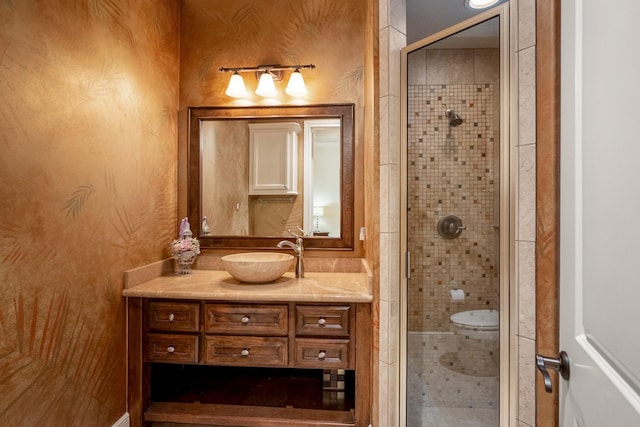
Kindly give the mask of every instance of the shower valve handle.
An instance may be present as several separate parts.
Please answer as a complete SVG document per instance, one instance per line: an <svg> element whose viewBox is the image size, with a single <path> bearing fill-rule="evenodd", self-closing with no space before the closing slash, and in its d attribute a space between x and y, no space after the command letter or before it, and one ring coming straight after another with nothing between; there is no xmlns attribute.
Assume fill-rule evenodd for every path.
<svg viewBox="0 0 640 427"><path fill-rule="evenodd" d="M437 226L437 230L441 237L445 239L454 239L460 236L463 230L467 229L463 224L461 219L454 215L448 215L439 219Z"/></svg>
<svg viewBox="0 0 640 427"><path fill-rule="evenodd" d="M570 363L568 355L565 351L560 351L558 358L545 357L539 354L536 355L536 365L543 375L545 390L548 393L552 393L552 386L551 377L548 371L550 369L557 371L564 380L569 380L570 376Z"/></svg>

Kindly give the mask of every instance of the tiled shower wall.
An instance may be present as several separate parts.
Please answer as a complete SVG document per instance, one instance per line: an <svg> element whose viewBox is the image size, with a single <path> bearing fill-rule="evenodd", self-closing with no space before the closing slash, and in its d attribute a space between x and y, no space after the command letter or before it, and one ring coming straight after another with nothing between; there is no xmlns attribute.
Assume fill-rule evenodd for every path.
<svg viewBox="0 0 640 427"><path fill-rule="evenodd" d="M411 275L408 288L408 331L448 331L450 327L449 315L461 311L479 309L499 309L498 248L499 205L496 201L498 179L497 144L499 140L495 124L500 111L494 111L494 84L488 83L464 84L409 85L408 90L408 158L407 162L408 208L408 248L411 254ZM438 220L448 215L460 217L465 228L458 238L449 240L441 237L437 230ZM456 127L450 126L445 114L447 107L452 109L463 119L462 124ZM450 293L452 289L464 290L464 300L453 300Z"/></svg>

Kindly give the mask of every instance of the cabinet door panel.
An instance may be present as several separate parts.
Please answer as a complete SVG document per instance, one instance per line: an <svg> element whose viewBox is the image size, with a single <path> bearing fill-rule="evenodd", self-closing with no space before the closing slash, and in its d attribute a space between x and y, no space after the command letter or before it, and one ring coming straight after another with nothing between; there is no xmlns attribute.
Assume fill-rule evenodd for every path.
<svg viewBox="0 0 640 427"><path fill-rule="evenodd" d="M349 363L349 340L325 339L320 339L310 338L312 339L297 338L295 344L295 359L294 363L295 367L325 369L348 369Z"/></svg>
<svg viewBox="0 0 640 427"><path fill-rule="evenodd" d="M298 123L292 122L290 123L257 123L249 124L250 130L250 156L249 195L268 195L297 194L298 144L297 134L302 130Z"/></svg>
<svg viewBox="0 0 640 427"><path fill-rule="evenodd" d="M287 336L288 332L288 306L284 305L262 305L258 306L237 304L205 304L205 333L222 334Z"/></svg>
<svg viewBox="0 0 640 427"><path fill-rule="evenodd" d="M221 365L244 366L287 366L288 360L288 338L277 337L206 336L205 349L204 364Z"/></svg>
<svg viewBox="0 0 640 427"><path fill-rule="evenodd" d="M150 301L147 309L148 317L148 325L149 329L154 330L189 332L198 332L199 328L199 319L200 307L199 303L188 303L170 302Z"/></svg>
<svg viewBox="0 0 640 427"><path fill-rule="evenodd" d="M296 335L303 336L328 336L349 337L349 320L350 306L308 306L298 305L296 308Z"/></svg>
<svg viewBox="0 0 640 427"><path fill-rule="evenodd" d="M175 363L185 363L194 364L198 362L198 347L199 337L196 335L159 334L150 333L147 336L147 343L146 360L152 362Z"/></svg>

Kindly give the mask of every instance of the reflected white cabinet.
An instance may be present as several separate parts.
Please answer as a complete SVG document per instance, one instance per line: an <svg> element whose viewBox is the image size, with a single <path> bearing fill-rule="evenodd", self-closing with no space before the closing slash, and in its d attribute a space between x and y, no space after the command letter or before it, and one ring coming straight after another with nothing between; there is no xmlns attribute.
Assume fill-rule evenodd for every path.
<svg viewBox="0 0 640 427"><path fill-rule="evenodd" d="M297 195L298 145L298 134L301 130L300 124L293 122L281 122L279 123L263 123L249 124L250 132L250 152L249 195Z"/></svg>

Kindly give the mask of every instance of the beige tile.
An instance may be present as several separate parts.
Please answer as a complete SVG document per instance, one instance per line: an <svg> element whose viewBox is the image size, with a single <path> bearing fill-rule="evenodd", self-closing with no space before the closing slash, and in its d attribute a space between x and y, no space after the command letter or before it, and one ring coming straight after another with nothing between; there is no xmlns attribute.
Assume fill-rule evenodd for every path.
<svg viewBox="0 0 640 427"><path fill-rule="evenodd" d="M388 26L390 22L389 16L390 2L392 0L380 0L378 4L379 14L379 29L382 29Z"/></svg>
<svg viewBox="0 0 640 427"><path fill-rule="evenodd" d="M427 83L426 50L422 49L414 52L408 55L407 70L407 77L408 85L426 85Z"/></svg>
<svg viewBox="0 0 640 427"><path fill-rule="evenodd" d="M389 221L389 200L392 196L390 193L389 181L391 165L380 165L380 207L380 232L390 232Z"/></svg>
<svg viewBox="0 0 640 427"><path fill-rule="evenodd" d="M519 318L518 331L518 335L532 339L535 339L536 302L535 281L535 242L521 242L517 242L517 259L518 271L517 275L518 281L518 314Z"/></svg>
<svg viewBox="0 0 640 427"><path fill-rule="evenodd" d="M396 165L400 165L402 153L401 138L401 101L399 97L391 96L388 100L388 108L387 125L389 130L388 135L388 163ZM400 183L398 181L396 194L397 192L399 194ZM394 191L393 185L390 190Z"/></svg>
<svg viewBox="0 0 640 427"><path fill-rule="evenodd" d="M449 317L453 312L485 308L499 308L497 288L498 250L493 227L497 220L494 216L495 194L494 146L489 139L494 135L491 126L494 122L491 108L494 91L467 84L452 88L445 85L412 86L408 116L412 127L408 134L411 149L408 154L407 165L409 205L407 231L412 258L412 277L408 300L408 320L410 330L448 331L450 323ZM436 230L439 219L448 214L454 214L461 218L467 229L455 244L439 237ZM458 111L465 121L461 127L450 129L444 117L444 105L459 105ZM464 303L451 301L450 291L453 287L462 289L467 297ZM421 315L421 306L428 307L429 317ZM488 138L478 145L478 133ZM464 105L460 105L460 99L466 99ZM430 143L432 139L440 143ZM398 210L390 208L390 213Z"/></svg>
<svg viewBox="0 0 640 427"><path fill-rule="evenodd" d="M382 300L380 302L380 314L379 318L380 330L379 353L379 358L381 362L391 363L390 359L391 355L389 353L389 340L390 336L389 332L390 326L390 322L389 320L391 307L389 302Z"/></svg>
<svg viewBox="0 0 640 427"><path fill-rule="evenodd" d="M393 364L397 362L397 353L399 346L398 338L399 334L395 331L399 331L398 302L394 302L380 301L380 314L379 321L380 326L379 355L379 360L388 364Z"/></svg>
<svg viewBox="0 0 640 427"><path fill-rule="evenodd" d="M406 0L390 0L389 5L390 11L389 18L389 22L391 26L403 34L406 34Z"/></svg>
<svg viewBox="0 0 640 427"><path fill-rule="evenodd" d="M390 161L390 156L389 152L391 139L389 135L390 129L395 132L390 123L390 115L393 114L390 110L390 103L395 97L385 96L380 98L379 103L380 114L379 127L379 135L380 157L380 164L388 164Z"/></svg>
<svg viewBox="0 0 640 427"><path fill-rule="evenodd" d="M393 28L392 27L389 31L389 58L388 69L389 77L388 75L389 94L393 95L399 98L401 97L401 74L400 70L401 66L401 49L405 47L406 43L406 35ZM381 73L380 79L382 79L382 68Z"/></svg>
<svg viewBox="0 0 640 427"><path fill-rule="evenodd" d="M536 19L536 0L518 0L518 51L535 45L536 41L536 31L535 27Z"/></svg>
<svg viewBox="0 0 640 427"><path fill-rule="evenodd" d="M395 398L396 394L394 389L391 388L389 376L389 366L386 362L378 361L379 369L378 383L379 387L379 426L389 426L389 413L392 405L390 400Z"/></svg>
<svg viewBox="0 0 640 427"><path fill-rule="evenodd" d="M535 355L535 341L525 338L520 337L518 340L518 414L517 418L522 421L534 426L535 420L535 365L534 361Z"/></svg>
<svg viewBox="0 0 640 427"><path fill-rule="evenodd" d="M401 262L399 254L400 254L400 237L399 233L389 233L386 242L388 249L390 255L386 263L388 267L388 301L399 301L400 283L399 285L400 277L400 270Z"/></svg>
<svg viewBox="0 0 640 427"><path fill-rule="evenodd" d="M388 314L388 320L389 324L387 329L388 361L390 363L396 364L398 361L399 338L400 320L399 312L400 314L399 301L397 300L389 301Z"/></svg>
<svg viewBox="0 0 640 427"><path fill-rule="evenodd" d="M400 166L397 164L389 164L388 189L390 193L388 196L387 229L388 231L398 233L400 228L400 191L398 191L400 187Z"/></svg>
<svg viewBox="0 0 640 427"><path fill-rule="evenodd" d="M390 301L390 287L392 282L390 279L390 270L391 262L389 261L390 257L394 254L389 244L389 241L392 233L379 233L380 241L380 255L379 278L380 281L379 286L380 301Z"/></svg>
<svg viewBox="0 0 640 427"><path fill-rule="evenodd" d="M451 50L443 49L435 49L427 51L427 84L464 84L473 81L473 49L455 49Z"/></svg>
<svg viewBox="0 0 640 427"><path fill-rule="evenodd" d="M393 58L390 58L389 31L390 33L389 27L384 27L379 32L379 96L384 97L389 95L389 65Z"/></svg>
<svg viewBox="0 0 640 427"><path fill-rule="evenodd" d="M523 145L534 144L536 140L536 86L535 77L535 48L532 47L518 53L518 145Z"/></svg>
<svg viewBox="0 0 640 427"><path fill-rule="evenodd" d="M399 374L397 362L388 366L389 374L388 372L389 384L389 388L395 392L387 398L387 404L389 405L388 414L388 424L386 424L390 427L398 427L399 425L398 413L397 413L399 405L399 396L397 392L399 385Z"/></svg>
<svg viewBox="0 0 640 427"><path fill-rule="evenodd" d="M500 53L499 49L473 49L474 57L474 75L475 79L474 82L485 83L491 83L498 84L500 80Z"/></svg>
<svg viewBox="0 0 640 427"><path fill-rule="evenodd" d="M517 239L527 241L535 241L536 231L535 227L536 223L535 211L536 205L536 173L535 168L536 156L535 145L519 146L518 153L518 208L517 216L518 220L517 231Z"/></svg>

